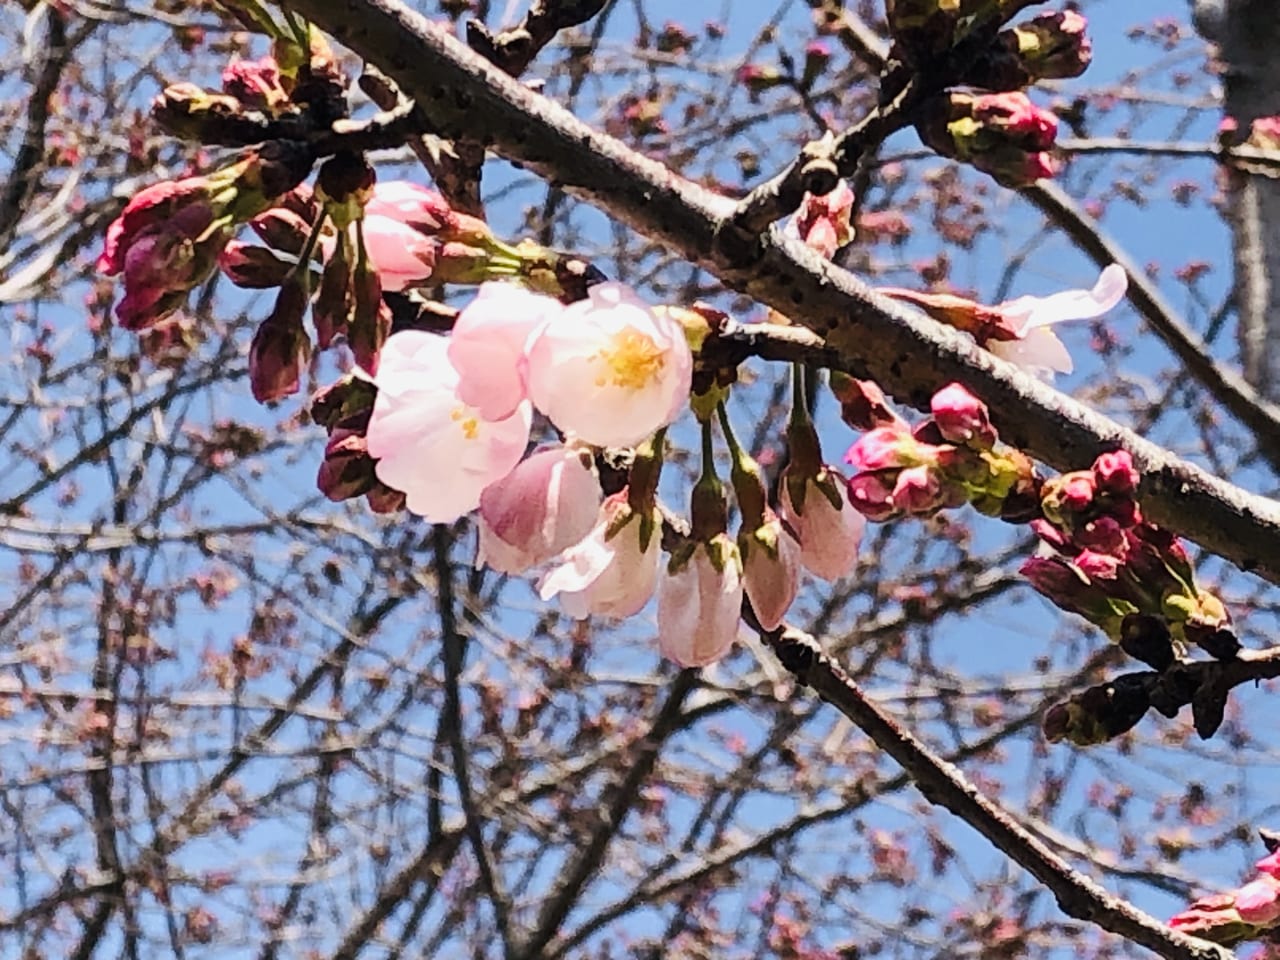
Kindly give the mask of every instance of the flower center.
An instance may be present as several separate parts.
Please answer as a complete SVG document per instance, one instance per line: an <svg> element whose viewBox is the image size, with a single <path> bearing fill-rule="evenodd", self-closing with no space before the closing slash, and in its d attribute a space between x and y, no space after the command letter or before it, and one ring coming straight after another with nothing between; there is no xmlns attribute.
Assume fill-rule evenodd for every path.
<svg viewBox="0 0 1280 960"><path fill-rule="evenodd" d="M478 434L479 419L473 415L468 415L466 407L458 406L451 413L451 419L459 425L466 440L475 440Z"/></svg>
<svg viewBox="0 0 1280 960"><path fill-rule="evenodd" d="M614 335L610 347L601 350L591 359L604 361L608 368L597 376L595 383L600 388L610 383L615 386L639 390L657 378L665 364L665 351L658 346L651 337L635 330L624 330Z"/></svg>

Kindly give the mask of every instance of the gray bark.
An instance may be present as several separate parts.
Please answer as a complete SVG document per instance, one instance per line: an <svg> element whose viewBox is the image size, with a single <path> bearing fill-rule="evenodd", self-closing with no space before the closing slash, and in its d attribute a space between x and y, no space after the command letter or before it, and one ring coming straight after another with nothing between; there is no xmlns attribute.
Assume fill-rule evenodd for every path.
<svg viewBox="0 0 1280 960"><path fill-rule="evenodd" d="M1280 181L1260 174L1234 170L1229 217L1234 236L1235 293L1241 361L1246 379L1269 400L1280 400ZM1280 114L1280 8L1274 0L1196 0L1193 4L1194 23L1203 35L1218 44L1224 67L1224 109L1244 133L1255 118Z"/></svg>

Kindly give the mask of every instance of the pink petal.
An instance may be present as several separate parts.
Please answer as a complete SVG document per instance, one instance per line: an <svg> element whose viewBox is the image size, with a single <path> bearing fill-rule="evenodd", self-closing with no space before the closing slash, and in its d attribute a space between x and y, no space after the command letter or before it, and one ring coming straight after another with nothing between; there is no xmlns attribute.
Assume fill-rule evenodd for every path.
<svg viewBox="0 0 1280 960"><path fill-rule="evenodd" d="M459 396L467 403L476 407L486 419L504 419L526 397L525 348L531 334L545 322L565 308L551 297L534 293L514 283L490 282L482 285L475 299L463 309L454 326L449 343L448 356L460 375Z"/></svg>

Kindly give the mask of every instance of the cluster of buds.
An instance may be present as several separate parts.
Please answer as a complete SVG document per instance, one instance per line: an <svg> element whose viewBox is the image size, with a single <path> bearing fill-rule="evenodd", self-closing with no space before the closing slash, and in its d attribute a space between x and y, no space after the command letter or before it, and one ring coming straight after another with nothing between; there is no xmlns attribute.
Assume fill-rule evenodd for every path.
<svg viewBox="0 0 1280 960"><path fill-rule="evenodd" d="M312 399L311 414L312 420L327 430L328 439L317 477L317 488L329 499L336 502L364 496L371 510L378 513L392 513L404 508L405 496L379 480L376 474L376 460L369 455L366 433L377 395L377 388L365 379L349 375L316 393Z"/></svg>
<svg viewBox="0 0 1280 960"><path fill-rule="evenodd" d="M242 59L229 64L222 73L222 91L209 91L187 81L168 86L152 103L152 118L174 135L206 143L241 143L255 139L281 138L302 133L307 129L321 129L350 114L346 100L347 82L328 43L319 31L309 31L309 49L305 49L290 35L274 27L272 53L257 60Z"/></svg>
<svg viewBox="0 0 1280 960"><path fill-rule="evenodd" d="M1225 607L1215 595L1197 587L1190 558L1178 537L1144 520L1134 498L1139 478L1127 451L1099 455L1091 470L1068 473L1043 484L1040 517L1031 525L1051 554L1029 559L1021 570L1035 588L1058 606L1087 618L1132 655L1161 671L1175 661L1175 644L1197 643L1215 657L1231 658L1239 648Z"/></svg>
<svg viewBox="0 0 1280 960"><path fill-rule="evenodd" d="M1280 924L1280 845L1269 833L1263 832L1269 855L1255 863L1258 876L1232 892L1200 898L1169 920L1169 926L1181 932L1227 946L1251 940L1266 939Z"/></svg>
<svg viewBox="0 0 1280 960"><path fill-rule="evenodd" d="M1019 521L1035 503L1037 481L1031 461L1020 452L999 444L985 406L957 383L939 390L931 402L932 417L913 427L896 417L866 432L849 450L845 458L857 471L848 481L848 498L855 508L871 520L884 521L905 516L928 517L942 509L970 503L983 514Z"/></svg>
<svg viewBox="0 0 1280 960"><path fill-rule="evenodd" d="M926 67L936 64L937 58L944 56L972 36L993 31L1021 10L1039 0L886 0L886 16L897 51L911 64Z"/></svg>
<svg viewBox="0 0 1280 960"><path fill-rule="evenodd" d="M381 294L431 284L478 285L492 279L521 278L532 288L567 297L569 262L530 242L513 246L500 241L483 221L452 209L439 192L402 180L374 184L374 172L361 157L339 154L322 165L315 191L303 186L284 196L279 204L255 217L249 224L266 246L231 240L218 262L232 283L248 288L280 287L274 312L259 328L250 356L251 385L259 401L277 400L295 393L311 347L302 324L309 303L319 350L329 349L341 337L362 369L376 373L379 353L390 332L393 317Z"/></svg>
<svg viewBox="0 0 1280 960"><path fill-rule="evenodd" d="M125 292L115 311L125 329L143 330L168 316L184 305L188 292L211 276L235 228L268 208L275 198L297 185L310 170L311 160L298 146L275 141L247 154L239 161L209 174L155 184L136 194L108 229L104 250L97 262L98 271L110 276L122 273Z"/></svg>
<svg viewBox="0 0 1280 960"><path fill-rule="evenodd" d="M922 106L916 129L923 142L941 155L965 162L986 173L1004 186L1021 187L1054 175L1056 168L1051 154L1057 131L1057 117L1052 113L1037 107L1021 92L989 93L952 90L930 99Z"/></svg>
<svg viewBox="0 0 1280 960"><path fill-rule="evenodd" d="M1051 156L1057 125L1054 115L1033 106L1021 90L1041 80L1077 77L1088 67L1092 54L1084 17L1074 10L1042 14L1003 31L1000 27L1035 0L891 0L886 9L895 53L922 74L956 87L933 94L921 106L915 127L925 144L940 154L971 165L1008 187L1022 187L1055 174L1055 164Z"/></svg>
<svg viewBox="0 0 1280 960"><path fill-rule="evenodd" d="M1022 89L1041 80L1074 78L1080 76L1092 61L1092 47L1086 32L1087 21L1078 11L1070 10L1043 13L1030 20L1000 32L992 49L986 52L965 72L966 83L994 91L1009 91Z"/></svg>

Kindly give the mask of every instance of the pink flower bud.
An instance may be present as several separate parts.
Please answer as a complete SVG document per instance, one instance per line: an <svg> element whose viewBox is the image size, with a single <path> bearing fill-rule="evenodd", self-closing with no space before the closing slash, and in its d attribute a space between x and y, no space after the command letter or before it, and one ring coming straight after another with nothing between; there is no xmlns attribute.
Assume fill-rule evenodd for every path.
<svg viewBox="0 0 1280 960"><path fill-rule="evenodd" d="M1075 543L1088 548L1117 556L1126 555L1128 542L1125 533L1125 528L1114 517L1104 516L1088 522L1075 531Z"/></svg>
<svg viewBox="0 0 1280 960"><path fill-rule="evenodd" d="M1076 567L1092 581L1116 581L1120 565L1120 560L1110 555L1089 550L1084 550L1079 553L1073 561Z"/></svg>
<svg viewBox="0 0 1280 960"><path fill-rule="evenodd" d="M317 476L317 486L321 493L330 500L336 502L363 495L373 488L376 482L374 461L368 455L366 437L360 432L352 429L338 428L330 435Z"/></svg>
<svg viewBox="0 0 1280 960"><path fill-rule="evenodd" d="M1140 478L1133 464L1131 456L1127 451L1122 450L1100 455L1094 462L1093 471L1099 489L1116 496L1126 496L1132 494L1137 488Z"/></svg>
<svg viewBox="0 0 1280 960"><path fill-rule="evenodd" d="M887 479L885 474L873 472L865 472L854 475L848 482L847 491L850 504L867 519L880 523L899 514L897 508L892 501L893 488L891 471Z"/></svg>
<svg viewBox="0 0 1280 960"><path fill-rule="evenodd" d="M801 559L804 566L818 577L834 581L853 571L865 524L864 516L851 506L843 488L846 484L834 468L823 467L818 478L804 478L801 496L793 499L791 476L792 466L787 466L780 480L779 514L796 534L801 546ZM836 503L829 498L833 490Z"/></svg>
<svg viewBox="0 0 1280 960"><path fill-rule="evenodd" d="M996 433L990 422L986 406L960 384L954 383L937 392L932 399L931 406L933 417L944 438L954 443L968 443L972 440L980 449L989 449L996 441Z"/></svg>
<svg viewBox="0 0 1280 960"><path fill-rule="evenodd" d="M1269 925L1280 918L1280 884L1272 877L1265 875L1258 879L1246 884L1236 892L1234 906L1241 919L1247 923L1259 925Z"/></svg>
<svg viewBox="0 0 1280 960"><path fill-rule="evenodd" d="M828 259L832 257L839 248L849 243L854 238L850 219L855 194L842 179L830 193L819 197L807 192L800 208L788 222L785 232L796 237Z"/></svg>
<svg viewBox="0 0 1280 960"><path fill-rule="evenodd" d="M761 625L769 631L780 625L798 592L801 563L801 549L799 543L785 529L780 520L772 511L766 510L764 523L755 531L743 530L739 536L739 546L743 564L743 575L746 594Z"/></svg>
<svg viewBox="0 0 1280 960"><path fill-rule="evenodd" d="M916 461L903 453L914 448L917 444L905 424L879 427L864 434L850 447L845 456L845 461L859 471L874 471L898 468L911 465Z"/></svg>
<svg viewBox="0 0 1280 960"><path fill-rule="evenodd" d="M927 466L918 466L902 470L898 475L891 498L894 505L898 510L911 515L922 516L930 514L943 505L942 486L935 470Z"/></svg>
<svg viewBox="0 0 1280 960"><path fill-rule="evenodd" d="M294 265L280 259L268 248L230 240L219 256L217 265L234 285L249 289L264 289L280 286Z"/></svg>
<svg viewBox="0 0 1280 960"><path fill-rule="evenodd" d="M596 522L601 498L599 482L579 451L564 446L542 447L517 465L507 477L485 489L482 494L477 518L480 546L477 562L506 573L519 574L549 559L587 536Z"/></svg>
<svg viewBox="0 0 1280 960"><path fill-rule="evenodd" d="M228 65L222 73L222 85L224 92L234 97L245 106L273 113L286 105L289 98L281 83L279 67L274 58L268 55L258 60L240 60Z"/></svg>
<svg viewBox="0 0 1280 960"><path fill-rule="evenodd" d="M251 387L254 398L261 403L278 400L298 392L302 373L310 357L310 341L302 323L307 301L306 290L297 281L286 284L280 289L273 312L257 329L250 348L249 365Z"/></svg>
<svg viewBox="0 0 1280 960"><path fill-rule="evenodd" d="M1278 849L1255 863L1256 869L1265 874L1277 880L1280 880L1280 847Z"/></svg>
<svg viewBox="0 0 1280 960"><path fill-rule="evenodd" d="M673 558L671 567L660 577L658 585L658 641L662 654L683 667L701 667L717 661L726 655L735 641L740 620L744 588L741 577L741 562L737 547L723 533L708 542L695 544L692 556L679 565Z"/></svg>
<svg viewBox="0 0 1280 960"><path fill-rule="evenodd" d="M1092 504L1096 493L1096 487L1092 477L1084 473L1075 473L1065 477L1060 489L1060 498L1062 506L1071 512L1082 513L1088 510Z"/></svg>

